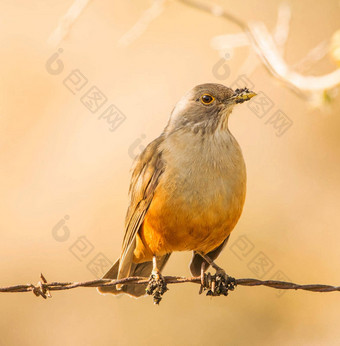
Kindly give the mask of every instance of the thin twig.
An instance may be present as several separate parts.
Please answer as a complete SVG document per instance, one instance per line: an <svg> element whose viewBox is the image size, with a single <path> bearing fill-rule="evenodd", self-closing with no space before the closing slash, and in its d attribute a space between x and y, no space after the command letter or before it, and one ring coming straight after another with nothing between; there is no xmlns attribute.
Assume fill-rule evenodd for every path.
<svg viewBox="0 0 340 346"><path fill-rule="evenodd" d="M64 16L60 20L56 29L52 33L48 39L48 42L51 46L56 47L60 44L62 40L66 37L69 32L72 25L73 25L90 1L91 0L75 0Z"/></svg>
<svg viewBox="0 0 340 346"><path fill-rule="evenodd" d="M37 296L42 296L43 298L52 297L49 293L51 291L56 291L67 290L82 287L102 287L115 286L119 284L148 284L150 278L142 277L130 277L118 280L103 279L81 282L50 282L49 284L41 273L41 281L36 285L31 284L10 286L6 287L0 287L0 292L8 292L12 293L27 292L32 292ZM249 278L242 279L236 279L235 282L237 286L265 286L276 289L295 290L304 290L314 292L329 292L340 291L340 286L335 286L319 284L312 284L302 285L294 283L282 281L268 280L263 281L261 280ZM165 276L164 279L167 284L192 283L201 284L201 277L189 277L169 276Z"/></svg>
<svg viewBox="0 0 340 346"><path fill-rule="evenodd" d="M264 65L273 76L301 97L309 99L311 98L310 94L321 93L334 89L340 85L340 68L336 69L332 72L321 76L305 76L294 71L283 59L278 48L275 44L273 37L269 33L263 23L252 23L249 25L245 22L227 12L220 5L210 5L194 0L179 0L180 2L197 9L227 20L237 25L247 36L251 44Z"/></svg>
<svg viewBox="0 0 340 346"><path fill-rule="evenodd" d="M142 15L130 30L123 35L118 41L118 45L123 46L128 46L140 36L142 35L152 21L158 17L162 13L164 6L165 0L154 0L150 8L144 11Z"/></svg>

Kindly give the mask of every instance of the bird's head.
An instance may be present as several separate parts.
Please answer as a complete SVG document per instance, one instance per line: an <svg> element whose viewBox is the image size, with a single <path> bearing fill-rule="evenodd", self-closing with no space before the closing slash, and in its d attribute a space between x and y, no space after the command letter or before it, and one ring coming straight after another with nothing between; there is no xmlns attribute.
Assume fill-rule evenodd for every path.
<svg viewBox="0 0 340 346"><path fill-rule="evenodd" d="M227 129L228 118L232 110L235 105L249 100L257 94L251 91L246 88L233 90L221 84L209 83L194 86L176 105L171 115L166 131L171 132L184 127L191 129L195 132L214 132L218 128L223 129Z"/></svg>

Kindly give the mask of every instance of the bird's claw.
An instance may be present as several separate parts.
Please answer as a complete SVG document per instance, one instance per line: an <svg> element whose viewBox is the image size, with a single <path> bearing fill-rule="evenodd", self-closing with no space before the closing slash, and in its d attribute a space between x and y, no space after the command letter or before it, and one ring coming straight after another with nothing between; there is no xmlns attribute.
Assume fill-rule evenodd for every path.
<svg viewBox="0 0 340 346"><path fill-rule="evenodd" d="M232 277L228 276L222 269L221 271L217 271L215 275L211 275L210 273L204 273L201 279L201 285L199 293L200 294L205 291L207 291L206 296L218 296L222 295L227 296L229 291L233 291L236 285L236 280Z"/></svg>
<svg viewBox="0 0 340 346"><path fill-rule="evenodd" d="M148 285L146 289L146 293L153 296L153 302L158 305L162 299L163 294L168 290L166 283L161 273L157 272L153 272L150 277L149 280Z"/></svg>

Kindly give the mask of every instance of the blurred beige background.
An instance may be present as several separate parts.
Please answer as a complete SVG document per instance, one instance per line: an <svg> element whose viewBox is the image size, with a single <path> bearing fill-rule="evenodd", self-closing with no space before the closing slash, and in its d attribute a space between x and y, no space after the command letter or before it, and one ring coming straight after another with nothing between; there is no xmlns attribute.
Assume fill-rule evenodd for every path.
<svg viewBox="0 0 340 346"><path fill-rule="evenodd" d="M119 40L131 28L150 5L151 1L91 1L71 29L67 37L56 47L47 44L47 40L73 1L0 0L0 180L1 201L0 216L0 286L38 281L41 271L49 281L78 281L95 279L89 263L99 253L113 261L119 256L122 237L132 156L161 132L175 103L191 86L206 82L220 82L229 85L243 72L240 68L249 54L247 46L236 50L229 63L232 74L221 82L211 71L220 58L217 51L211 48L210 39L217 35L240 32L235 25L172 1L167 2L163 12L149 25L144 33L127 47L117 45ZM227 247L217 262L235 277L258 277L252 259L260 252L272 263L262 278L269 279L280 271L294 282L340 284L340 219L339 215L340 201L340 109L338 100L325 110L315 109L278 83L259 65L249 77L257 90L263 90L275 104L273 110L282 109L294 123L282 137L277 137L273 128L257 117L245 105L235 108L229 126L243 149L248 171L248 193L244 211ZM30 293L0 294L0 345L205 345L209 344L236 345L338 345L340 336L339 326L340 294L286 291L281 297L275 289L239 287L227 297L210 298L198 295L198 285L172 285L159 306L154 306L150 297L137 300L126 297L100 296L95 289L87 288L52 293L54 298L44 301ZM287 61L292 64L302 59L309 50L339 29L340 9L338 1L291 1L292 19L286 54ZM241 2L219 1L221 5L244 20L261 20L272 30L276 22L279 1L246 0ZM125 114L127 120L112 132L107 122L88 110L79 99L94 84L107 96L107 105L114 104ZM172 255L164 274L188 275L189 252ZM76 68L88 79L87 87L73 95L62 81ZM55 75L48 72L45 62L61 47L62 72ZM70 237L58 242L51 231L66 214L70 218L64 222ZM336 66L328 57L307 72L316 75L332 71Z"/></svg>

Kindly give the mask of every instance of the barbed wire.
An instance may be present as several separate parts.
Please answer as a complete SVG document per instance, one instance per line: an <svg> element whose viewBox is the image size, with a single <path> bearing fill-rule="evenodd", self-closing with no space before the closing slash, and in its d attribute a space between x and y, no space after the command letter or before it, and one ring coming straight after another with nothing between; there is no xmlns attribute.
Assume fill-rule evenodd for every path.
<svg viewBox="0 0 340 346"><path fill-rule="evenodd" d="M149 284L150 279L145 277L130 277L118 280L102 279L80 282L52 282L48 283L43 274L40 275L41 280L36 285L30 284L17 285L5 287L0 287L0 292L7 293L33 292L36 296L40 296L45 299L51 297L50 291L56 291L67 290L82 287L89 287L93 288L115 286L119 284ZM303 285L290 282L271 280L262 280L250 278L244 278L242 279L232 279L232 286L228 286L229 289L233 290L235 286L264 286L276 289L291 290L302 290L314 292L331 292L340 291L340 286L336 286L320 284L309 284ZM204 277L191 277L169 276L164 276L163 279L166 284L195 283L202 285L203 280L210 280L214 281L215 275L204 274Z"/></svg>

